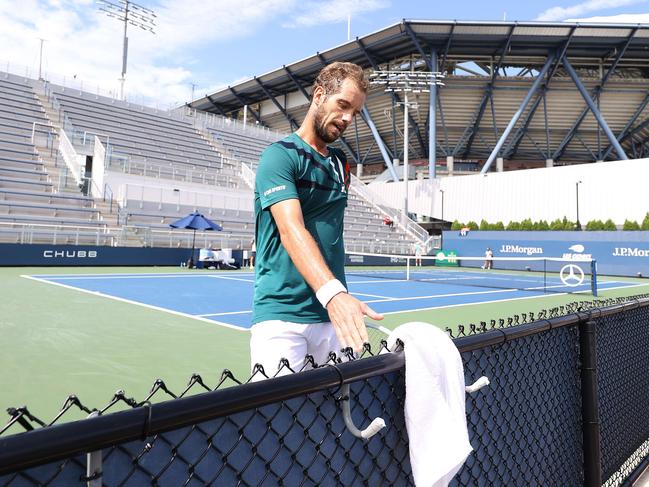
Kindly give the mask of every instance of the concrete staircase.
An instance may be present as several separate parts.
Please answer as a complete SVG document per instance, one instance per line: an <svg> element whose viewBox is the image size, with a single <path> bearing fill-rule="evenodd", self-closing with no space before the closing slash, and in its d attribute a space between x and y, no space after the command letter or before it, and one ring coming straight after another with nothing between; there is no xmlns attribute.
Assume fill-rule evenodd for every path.
<svg viewBox="0 0 649 487"><path fill-rule="evenodd" d="M52 182L59 193L73 193L77 195L81 194L81 190L58 151L58 134L63 130L61 114L55 109L51 101L47 98L43 86L40 82L35 82L33 86L38 99L52 127L55 137L50 141L35 139L35 147L41 158ZM118 218L119 208L116 201L111 202L97 198L93 198L95 208L100 211L99 219L106 223L110 231L116 233L120 231Z"/></svg>

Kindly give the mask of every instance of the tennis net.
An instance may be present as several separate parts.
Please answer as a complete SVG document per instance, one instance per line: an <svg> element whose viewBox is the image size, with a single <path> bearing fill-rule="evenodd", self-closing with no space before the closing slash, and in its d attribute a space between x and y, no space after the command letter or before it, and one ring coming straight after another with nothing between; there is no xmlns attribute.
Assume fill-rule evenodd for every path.
<svg viewBox="0 0 649 487"><path fill-rule="evenodd" d="M590 293L597 297L597 282L596 261L543 257L493 257L490 264L482 257L464 257L443 255L415 257L415 256L360 253L351 252L346 254L346 275L366 278L361 281L355 279L351 282L373 283L384 279L396 281L416 281L449 286L473 286L491 288L499 288L548 293Z"/></svg>

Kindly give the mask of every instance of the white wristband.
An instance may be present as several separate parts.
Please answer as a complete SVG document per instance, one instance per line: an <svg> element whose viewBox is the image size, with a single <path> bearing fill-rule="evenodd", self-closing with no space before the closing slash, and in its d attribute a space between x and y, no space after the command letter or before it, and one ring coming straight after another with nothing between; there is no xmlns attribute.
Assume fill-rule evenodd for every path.
<svg viewBox="0 0 649 487"><path fill-rule="evenodd" d="M319 301L325 308L334 296L340 293L347 293L347 290L340 281L336 279L332 279L326 283L316 292L316 296Z"/></svg>

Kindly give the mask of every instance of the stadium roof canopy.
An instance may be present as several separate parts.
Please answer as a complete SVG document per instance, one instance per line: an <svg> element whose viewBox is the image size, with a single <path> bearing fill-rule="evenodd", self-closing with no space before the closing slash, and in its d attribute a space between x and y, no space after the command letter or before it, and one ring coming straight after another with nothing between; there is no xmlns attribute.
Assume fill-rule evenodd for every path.
<svg viewBox="0 0 649 487"><path fill-rule="evenodd" d="M210 94L191 103L192 108L242 119L244 108L249 119L278 130L290 131L297 127L306 113L311 85L320 69L335 61L353 61L368 70L400 70L445 72L444 85L430 93L412 94L417 106L410 109L409 125L412 136L409 153L411 159L427 159L432 151L437 161L453 156L456 160L483 161L496 156L504 158L510 167L530 167L550 159L560 163L568 163L644 156L649 124L649 25L518 22L403 21L380 30ZM381 86L373 86L369 94L366 115L347 131L342 143L360 164L403 157L403 96L398 93L386 93ZM520 116L506 134L497 153L493 150L519 111ZM590 110L582 92L593 100ZM617 147L611 136L622 143Z"/></svg>

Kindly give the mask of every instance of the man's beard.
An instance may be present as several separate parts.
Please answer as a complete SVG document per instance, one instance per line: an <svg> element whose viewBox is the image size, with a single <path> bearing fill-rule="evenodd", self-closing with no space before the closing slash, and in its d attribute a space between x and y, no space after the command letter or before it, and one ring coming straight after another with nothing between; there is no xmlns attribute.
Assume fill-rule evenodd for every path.
<svg viewBox="0 0 649 487"><path fill-rule="evenodd" d="M337 140L338 136L334 136L327 133L326 126L323 120L323 107L319 107L315 115L314 120L315 130L318 137L326 143L332 143Z"/></svg>

